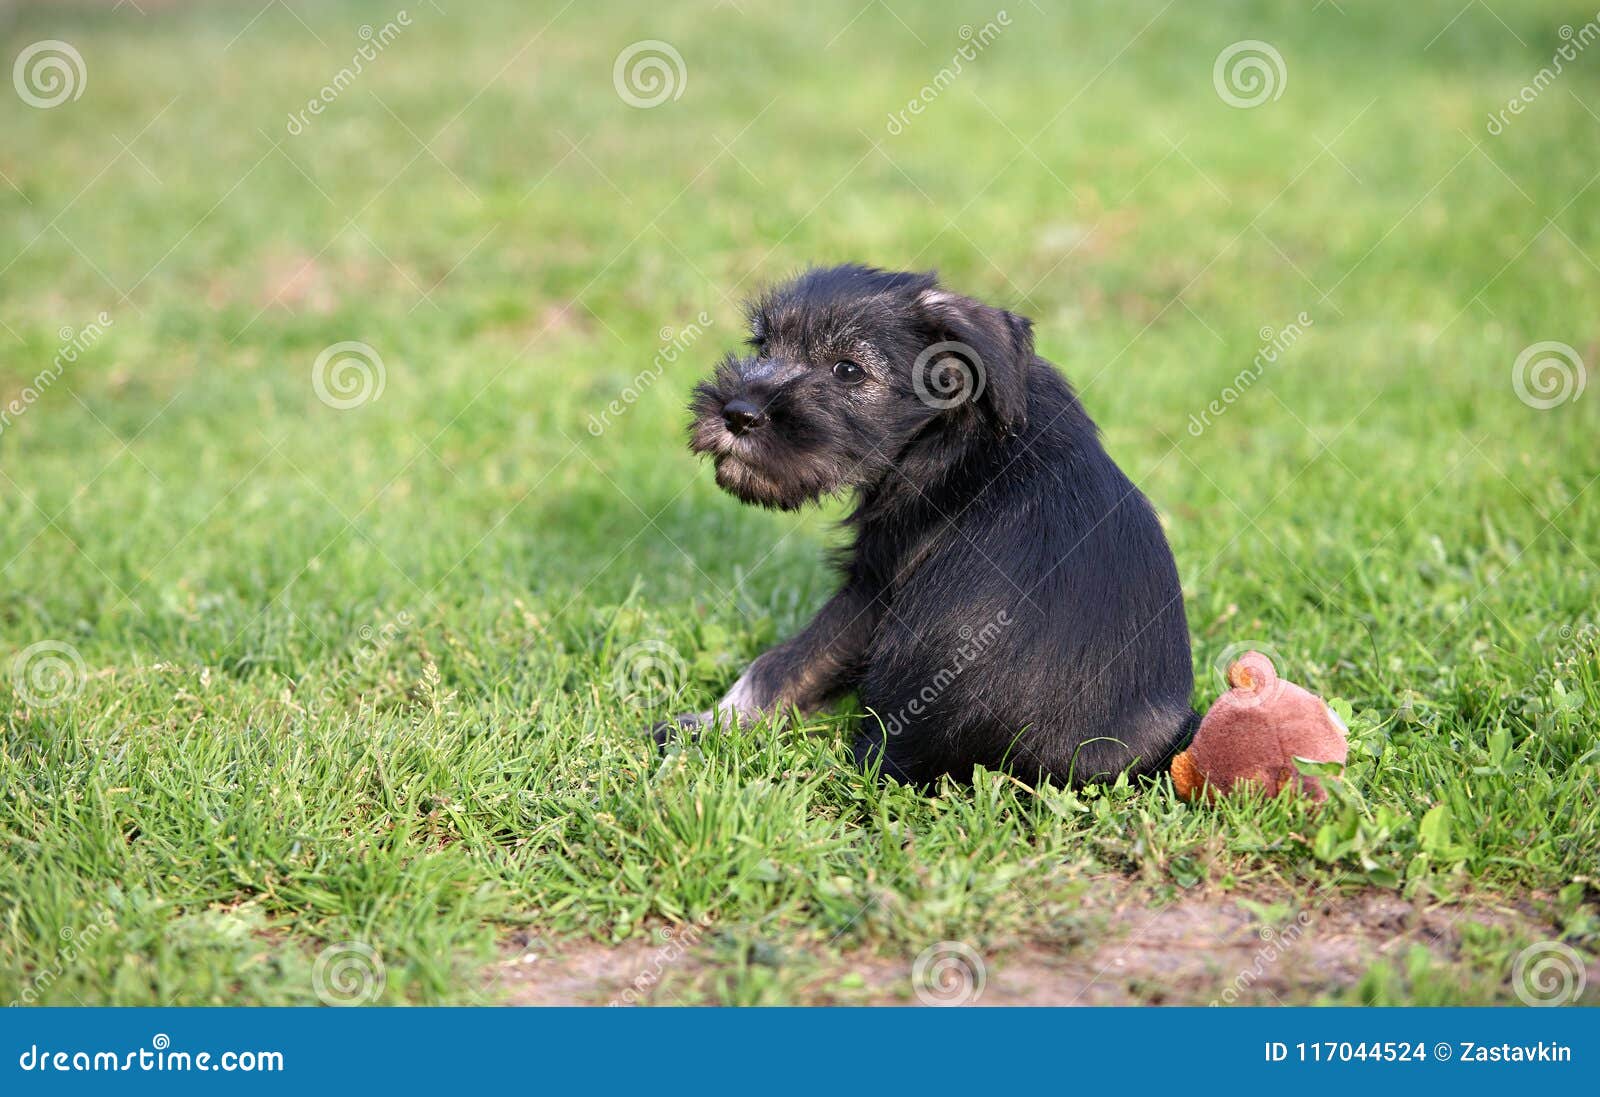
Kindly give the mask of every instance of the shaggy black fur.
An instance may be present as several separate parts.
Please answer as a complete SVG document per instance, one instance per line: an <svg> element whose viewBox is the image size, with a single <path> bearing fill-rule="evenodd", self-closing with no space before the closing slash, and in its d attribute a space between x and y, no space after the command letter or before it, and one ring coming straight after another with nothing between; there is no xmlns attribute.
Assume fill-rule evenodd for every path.
<svg viewBox="0 0 1600 1097"><path fill-rule="evenodd" d="M854 492L853 546L840 562L843 585L801 633L758 658L718 706L732 718L787 708L816 709L854 690L868 713L854 748L857 760L903 781L924 785L945 774L967 781L978 764L1034 781L1079 782L1159 769L1193 729L1191 657L1181 592L1172 556L1152 507L1101 447L1096 427L1064 379L1034 352L1030 321L939 288L935 276L844 266L810 271L759 298L751 307L751 356L725 359L694 395L691 447L714 460L718 484L745 502L788 510L832 492ZM678 718L684 728L708 723L716 711Z"/></svg>

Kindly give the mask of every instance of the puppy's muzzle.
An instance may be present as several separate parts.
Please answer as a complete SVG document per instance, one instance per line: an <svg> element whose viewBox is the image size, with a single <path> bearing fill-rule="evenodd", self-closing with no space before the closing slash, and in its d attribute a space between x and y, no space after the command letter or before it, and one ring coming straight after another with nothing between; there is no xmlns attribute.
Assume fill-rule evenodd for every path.
<svg viewBox="0 0 1600 1097"><path fill-rule="evenodd" d="M767 418L761 410L748 400L735 399L725 404L722 410L722 417L727 430L735 436L742 436L765 423Z"/></svg>

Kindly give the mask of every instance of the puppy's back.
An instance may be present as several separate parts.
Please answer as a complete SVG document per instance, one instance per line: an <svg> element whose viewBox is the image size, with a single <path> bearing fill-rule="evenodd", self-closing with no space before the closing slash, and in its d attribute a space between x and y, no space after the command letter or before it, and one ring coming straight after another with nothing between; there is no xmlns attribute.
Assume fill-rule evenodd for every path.
<svg viewBox="0 0 1600 1097"><path fill-rule="evenodd" d="M860 693L863 703L898 736L899 763L929 780L944 772L966 779L974 763L1068 783L1108 777L1128 767L1144 773L1158 769L1178 746L1193 720L1189 699L1193 683L1186 621L1176 568L1154 509L1105 452L1091 420L1053 367L1038 360L1029 379L1029 427L1021 436L974 454L926 505L944 515L918 562L892 593L893 608L879 628Z"/></svg>

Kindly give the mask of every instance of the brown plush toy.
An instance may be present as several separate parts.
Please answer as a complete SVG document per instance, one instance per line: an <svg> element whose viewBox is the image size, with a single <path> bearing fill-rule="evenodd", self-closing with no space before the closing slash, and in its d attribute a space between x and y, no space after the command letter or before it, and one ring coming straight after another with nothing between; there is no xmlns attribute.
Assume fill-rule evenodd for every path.
<svg viewBox="0 0 1600 1097"><path fill-rule="evenodd" d="M1274 796L1291 787L1321 802L1328 796L1316 777L1300 773L1293 759L1344 764L1348 756L1347 728L1320 698L1301 687L1280 679L1270 659L1251 650L1234 662L1227 673L1231 689L1218 699L1203 719L1189 748L1175 757L1170 771L1177 794L1192 801L1202 795L1212 799L1251 784Z"/></svg>

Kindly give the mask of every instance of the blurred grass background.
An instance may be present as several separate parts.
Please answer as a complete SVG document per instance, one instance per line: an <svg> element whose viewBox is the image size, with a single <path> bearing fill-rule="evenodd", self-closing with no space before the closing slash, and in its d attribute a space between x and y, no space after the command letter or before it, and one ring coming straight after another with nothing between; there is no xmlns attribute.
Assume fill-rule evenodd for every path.
<svg viewBox="0 0 1600 1097"><path fill-rule="evenodd" d="M116 925L49 987L48 1001L315 1001L306 972L321 942L369 940L388 958L390 998L461 1001L508 926L621 939L650 921L714 915L730 937L913 953L941 935L993 945L1026 936L1053 884L1107 869L1181 888L1372 886L1451 896L1545 897L1552 932L1592 948L1596 836L1596 420L1593 393L1538 411L1515 394L1511 366L1529 344L1557 340L1598 361L1600 49L1584 53L1497 135L1486 124L1596 12L1576 4L1014 4L999 32L917 116L890 122L1000 9L966 4L414 4L390 43L298 133L289 122L400 9L379 3L140 2L7 5L4 60L51 38L82 55L81 95L44 110L0 88L0 399L13 399L102 311L107 333L0 433L0 651L11 665L40 640L69 645L84 673L60 705L8 699L0 767L0 998L58 962L63 932L110 908ZM816 735L728 741L662 767L633 731L666 711L702 705L826 595L830 510L798 516L749 512L721 496L681 444L687 386L741 333L740 296L803 265L847 260L939 271L950 285L1034 317L1041 350L1074 380L1114 454L1164 514L1185 585L1202 707L1221 689L1212 664L1246 641L1274 651L1288 674L1356 711L1359 795L1326 838L1284 806L1200 814L1158 792L1117 802L998 787L930 802L849 776L836 719ZM355 339L382 356L382 397L344 412L317 399L311 367L326 346ZM672 98L647 110L627 104L613 81L617 55L640 40L666 41L682 59ZM1232 107L1212 82L1218 53L1244 39L1269 43L1283 61L1267 102ZM1301 313L1307 333L1198 436L1188 426ZM784 976L740 969L717 995L795 997ZM654 379L651 362L704 312L711 323ZM589 422L632 384L641 394L595 436ZM667 688L629 692L641 664L663 665Z"/></svg>

